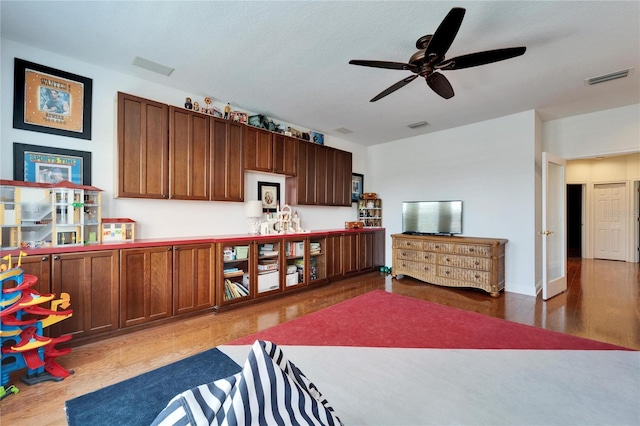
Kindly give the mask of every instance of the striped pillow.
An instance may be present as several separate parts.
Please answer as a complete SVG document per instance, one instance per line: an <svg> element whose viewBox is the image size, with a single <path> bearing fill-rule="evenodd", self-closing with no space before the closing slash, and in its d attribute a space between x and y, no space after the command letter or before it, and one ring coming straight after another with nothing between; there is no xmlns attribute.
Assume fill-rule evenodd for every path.
<svg viewBox="0 0 640 426"><path fill-rule="evenodd" d="M278 346L268 341L255 341L242 370L235 375L183 392L172 399L164 410L157 416L152 425L234 425L297 424L320 425L342 425L333 409L319 391L294 364L288 361Z"/></svg>

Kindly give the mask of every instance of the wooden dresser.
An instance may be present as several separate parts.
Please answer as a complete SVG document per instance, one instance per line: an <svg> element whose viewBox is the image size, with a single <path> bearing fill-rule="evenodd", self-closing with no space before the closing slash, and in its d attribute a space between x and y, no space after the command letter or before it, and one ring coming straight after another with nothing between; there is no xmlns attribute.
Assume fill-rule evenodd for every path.
<svg viewBox="0 0 640 426"><path fill-rule="evenodd" d="M392 236L392 275L395 279L400 275L406 275L433 284L452 287L469 287L481 289L488 292L494 297L498 297L505 284L505 246L508 240L504 239L480 238L456 236L432 236L396 234Z"/></svg>

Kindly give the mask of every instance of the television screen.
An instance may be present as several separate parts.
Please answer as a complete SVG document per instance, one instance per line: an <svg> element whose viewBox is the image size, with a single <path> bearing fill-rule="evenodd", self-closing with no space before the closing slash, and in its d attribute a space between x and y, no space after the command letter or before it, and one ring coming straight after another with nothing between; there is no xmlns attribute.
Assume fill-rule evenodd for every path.
<svg viewBox="0 0 640 426"><path fill-rule="evenodd" d="M403 233L422 234L442 234L449 235L462 233L462 200L454 200L452 201L423 201L403 202L403 211L402 215L403 229Z"/></svg>

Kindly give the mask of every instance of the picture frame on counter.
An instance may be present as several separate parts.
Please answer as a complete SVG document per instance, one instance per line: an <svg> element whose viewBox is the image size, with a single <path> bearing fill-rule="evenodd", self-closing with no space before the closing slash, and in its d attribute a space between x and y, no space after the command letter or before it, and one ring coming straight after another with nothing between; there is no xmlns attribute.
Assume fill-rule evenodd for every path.
<svg viewBox="0 0 640 426"><path fill-rule="evenodd" d="M352 203L357 203L361 197L363 193L363 185L364 175L357 173L352 173L352 196L351 194Z"/></svg>
<svg viewBox="0 0 640 426"><path fill-rule="evenodd" d="M259 181L258 184L258 200L262 201L263 212L276 212L278 208L279 204L280 196L280 183L265 182Z"/></svg>

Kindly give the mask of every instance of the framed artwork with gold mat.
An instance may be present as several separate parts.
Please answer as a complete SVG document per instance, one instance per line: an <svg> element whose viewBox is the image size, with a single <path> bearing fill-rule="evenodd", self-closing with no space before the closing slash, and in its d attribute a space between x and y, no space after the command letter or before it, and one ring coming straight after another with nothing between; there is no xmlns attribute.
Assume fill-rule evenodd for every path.
<svg viewBox="0 0 640 426"><path fill-rule="evenodd" d="M14 100L13 123L14 128L91 140L92 89L92 79L23 60L15 57L14 82Z"/></svg>

